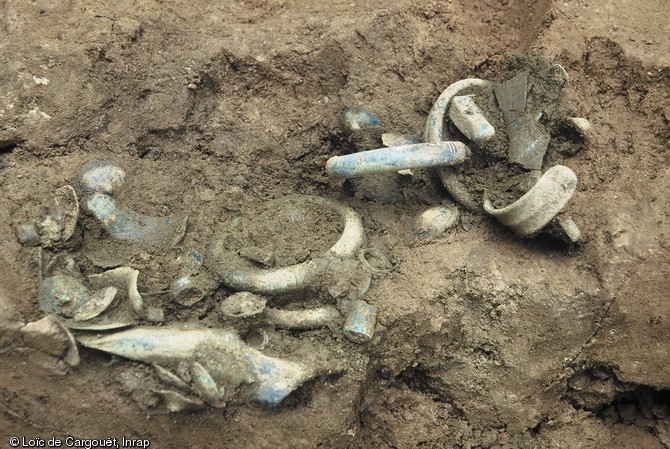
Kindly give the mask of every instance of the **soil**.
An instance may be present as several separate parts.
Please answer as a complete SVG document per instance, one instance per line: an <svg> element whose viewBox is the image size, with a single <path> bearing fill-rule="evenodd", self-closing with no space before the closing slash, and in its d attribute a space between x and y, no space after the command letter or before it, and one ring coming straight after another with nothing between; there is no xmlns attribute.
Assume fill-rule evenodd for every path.
<svg viewBox="0 0 670 449"><path fill-rule="evenodd" d="M667 289L670 272L670 51L669 4L663 0L485 1L247 1L243 2L173 1L64 2L0 0L0 233L3 274L0 278L0 444L5 448L10 437L146 438L152 447L549 448L670 448L670 306ZM242 402L190 414L170 414L150 391L159 387L152 367L81 348L81 364L75 368L25 345L19 328L43 317L37 299L42 266L58 254L71 253L85 275L102 272L100 265L126 265L140 270L139 287L148 306L164 308L167 321L228 328L216 305L231 292L222 287L189 308L173 303L165 292L184 269L190 249L203 251L224 222L262 209L266 202L292 194L318 195L345 203L362 215L368 246L377 248L392 262L389 274L375 278L363 299L379 308L374 340L362 346L345 339L340 326L304 332L269 330L268 354L295 360L314 359L332 367L272 409ZM553 126L543 168L564 164L578 175L577 191L565 209L579 227L585 242L573 247L544 236L523 240L482 213L461 208L460 226L423 245L410 245L412 222L427 207L454 204L432 169L384 178L378 187L327 177L324 166L329 157L366 149L383 133L421 134L432 104L448 85L467 76L501 81L539 59L564 66L571 79L557 111L589 119L592 131L580 141L568 127ZM83 213L71 243L43 251L18 243L16 225L45 218L56 188L75 184L82 166L94 160L112 160L126 170L127 182L113 194L119 203L144 215L188 218L187 232L178 246L146 247L114 243L91 217ZM280 245L281 265L329 248L341 227L325 215L300 232L328 223L322 236L306 235L301 256ZM363 106L381 121L372 136L354 135L343 126L343 110ZM333 302L324 291L281 299L287 309ZM517 195L507 167L484 177L500 181L500 205ZM275 227L258 227L254 246L274 235Z"/></svg>

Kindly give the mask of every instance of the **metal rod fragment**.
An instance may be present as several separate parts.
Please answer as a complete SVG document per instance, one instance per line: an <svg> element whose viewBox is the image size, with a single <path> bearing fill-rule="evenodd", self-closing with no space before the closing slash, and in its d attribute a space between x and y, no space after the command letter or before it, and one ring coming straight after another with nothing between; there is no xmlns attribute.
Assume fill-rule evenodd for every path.
<svg viewBox="0 0 670 449"><path fill-rule="evenodd" d="M267 321L279 329L300 330L309 330L324 327L341 317L340 313L335 307L329 306L319 308L298 310L286 310L271 308L266 308L264 313Z"/></svg>
<svg viewBox="0 0 670 449"><path fill-rule="evenodd" d="M382 148L341 156L332 157L327 161L326 168L329 175L345 178L352 178L372 174L388 172L394 172L407 169L457 165L466 161L470 156L470 151L465 144L458 142L439 142L431 144L412 144L386 148Z"/></svg>
<svg viewBox="0 0 670 449"><path fill-rule="evenodd" d="M451 120L462 133L470 140L478 144L484 143L491 139L495 134L495 129L487 120L482 110L475 103L472 95L458 96L453 98L449 111L449 116Z"/></svg>

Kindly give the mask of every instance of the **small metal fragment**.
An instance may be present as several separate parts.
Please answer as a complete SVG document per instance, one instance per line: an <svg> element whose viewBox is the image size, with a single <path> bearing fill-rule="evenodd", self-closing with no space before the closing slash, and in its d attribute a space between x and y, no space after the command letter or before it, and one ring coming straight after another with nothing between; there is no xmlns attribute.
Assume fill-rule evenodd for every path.
<svg viewBox="0 0 670 449"><path fill-rule="evenodd" d="M262 313L266 305L266 299L259 295L249 292L239 292L226 298L221 302L220 309L224 316L231 318L247 318Z"/></svg>
<svg viewBox="0 0 670 449"><path fill-rule="evenodd" d="M63 359L68 365L73 366L78 366L80 362L80 358L76 341L74 337L70 331L60 320L56 320L58 325L65 333L68 339L68 350Z"/></svg>
<svg viewBox="0 0 670 449"><path fill-rule="evenodd" d="M120 257L116 254L108 254L105 248L101 251L95 251L87 252L85 256L95 267L106 269L110 269L119 267L125 263L125 259L122 257Z"/></svg>
<svg viewBox="0 0 670 449"><path fill-rule="evenodd" d="M475 103L472 95L455 96L451 102L449 110L449 116L451 120L462 133L470 140L478 144L483 144L492 138L495 134L495 130L485 117L484 113Z"/></svg>
<svg viewBox="0 0 670 449"><path fill-rule="evenodd" d="M124 170L110 161L95 161L86 164L81 170L78 182L78 186L81 191L88 193L92 193L97 192L107 194L113 194L114 189L122 185L125 181L126 174Z"/></svg>
<svg viewBox="0 0 670 449"><path fill-rule="evenodd" d="M476 78L468 78L453 83L444 90L438 98L430 111L426 124L424 132L424 142L437 144L443 142L443 128L444 116L448 106L452 99L461 92L468 89L485 89L489 91L494 87L492 82Z"/></svg>
<svg viewBox="0 0 670 449"><path fill-rule="evenodd" d="M359 250L358 258L337 259L332 260L329 267L330 276L324 282L330 295L334 298L346 296L352 299L357 299L363 296L371 286L372 274L368 261L362 262L358 259L363 256Z"/></svg>
<svg viewBox="0 0 670 449"><path fill-rule="evenodd" d="M88 322L68 322L67 327L72 330L96 332L103 331L120 329L124 328L131 327L137 324L135 321L120 321L102 320L104 321L92 323Z"/></svg>
<svg viewBox="0 0 670 449"><path fill-rule="evenodd" d="M525 72L520 72L510 79L497 84L494 89L495 96L506 123L511 124L519 117L525 113L527 104L528 82L528 74Z"/></svg>
<svg viewBox="0 0 670 449"><path fill-rule="evenodd" d="M329 175L345 178L352 178L376 173L393 172L400 170L407 169L457 165L466 161L470 156L470 151L466 145L460 142L440 142L435 144L424 143L377 149L341 156L336 156L329 159L326 164L326 170Z"/></svg>
<svg viewBox="0 0 670 449"><path fill-rule="evenodd" d="M412 234L411 243L422 242L428 242L436 238L442 234L448 229L454 226L458 222L459 214L458 210L454 207L448 207L438 206L426 210L416 218L412 226Z"/></svg>
<svg viewBox="0 0 670 449"><path fill-rule="evenodd" d="M50 217L59 224L60 230L58 237L49 243L63 243L70 239L74 233L79 217L79 202L74 188L68 185L66 185L57 189L54 193L53 202L51 208ZM43 244L45 237L43 234Z"/></svg>
<svg viewBox="0 0 670 449"><path fill-rule="evenodd" d="M78 278L81 276L81 271L75 259L69 254L65 253L56 254L43 269L44 276L48 277L60 274Z"/></svg>
<svg viewBox="0 0 670 449"><path fill-rule="evenodd" d="M160 381L168 385L179 389L185 392L190 393L191 389L187 383L179 377L170 371L161 366L157 364L152 364Z"/></svg>
<svg viewBox="0 0 670 449"><path fill-rule="evenodd" d="M374 114L364 107L359 108L347 108L344 112L344 118L347 129L351 131L355 131L369 127L375 127L379 126L380 122L378 118L374 116Z"/></svg>
<svg viewBox="0 0 670 449"><path fill-rule="evenodd" d="M170 286L170 294L175 301L181 305L189 307L195 304L204 298L205 294L194 282L190 276L182 276L174 281Z"/></svg>
<svg viewBox="0 0 670 449"><path fill-rule="evenodd" d="M49 213L42 221L35 223L23 223L18 225L16 231L19 241L23 244L30 246L34 246L41 245L48 248L60 245L64 243L71 238L75 231L79 215L79 204L75 189L68 185L59 188L55 191Z"/></svg>
<svg viewBox="0 0 670 449"><path fill-rule="evenodd" d="M354 300L349 302L347 309L348 309L343 330L346 337L350 340L356 343L365 343L370 341L373 337L376 320L377 307L369 304L361 300Z"/></svg>
<svg viewBox="0 0 670 449"><path fill-rule="evenodd" d="M365 248L360 251L358 255L358 259L361 263L363 267L375 277L380 277L388 274L392 266L388 259L379 248L371 247L369 248Z"/></svg>
<svg viewBox="0 0 670 449"><path fill-rule="evenodd" d="M36 246L40 245L40 236L38 232L37 227L35 223L22 223L17 226L16 231L17 237L20 243L26 246Z"/></svg>
<svg viewBox="0 0 670 449"><path fill-rule="evenodd" d="M188 398L174 391L166 390L153 390L154 393L160 396L166 407L171 412L193 412L201 410L205 408L205 404L201 401Z"/></svg>
<svg viewBox="0 0 670 449"><path fill-rule="evenodd" d="M192 275L196 275L200 269L203 263L203 256L199 250L195 249L191 249L187 255L187 259L186 270L187 274Z"/></svg>
<svg viewBox="0 0 670 449"><path fill-rule="evenodd" d="M538 170L542 168L544 157L550 141L550 136L542 130L538 124L536 119L529 114L526 114L516 119L512 124L508 126L509 141L508 156L509 161L520 165L529 170Z"/></svg>
<svg viewBox="0 0 670 449"><path fill-rule="evenodd" d="M578 243L582 240L582 236L581 232L573 220L569 217L557 217L558 224L563 231L566 237L573 243Z"/></svg>
<svg viewBox="0 0 670 449"><path fill-rule="evenodd" d="M267 331L261 327L253 328L247 332L248 333L244 336L244 340L246 344L255 349L260 350L265 349L269 345L270 339Z"/></svg>
<svg viewBox="0 0 670 449"><path fill-rule="evenodd" d="M147 307L145 311L145 315L144 317L147 321L157 323L161 323L165 321L165 313L163 309L158 307Z"/></svg>
<svg viewBox="0 0 670 449"><path fill-rule="evenodd" d="M571 124L574 129L583 137L587 136L590 132L591 126L589 122L586 118L573 117L569 117L567 120L569 124Z"/></svg>

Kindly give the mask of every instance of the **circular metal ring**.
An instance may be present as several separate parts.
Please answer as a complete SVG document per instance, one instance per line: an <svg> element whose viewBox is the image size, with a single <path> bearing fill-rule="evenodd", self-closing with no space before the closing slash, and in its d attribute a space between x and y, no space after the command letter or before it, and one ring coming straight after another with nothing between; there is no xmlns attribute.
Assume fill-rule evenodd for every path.
<svg viewBox="0 0 670 449"><path fill-rule="evenodd" d="M322 255L301 263L284 267L267 269L250 267L245 267L241 257L236 252L226 248L221 238L215 241L210 249L214 263L214 269L220 277L220 281L226 286L239 291L247 291L267 295L280 294L302 290L318 282L319 278L326 273L331 262L335 258L354 258L361 247L365 238L361 217L352 209L335 201L319 197L306 195L294 195L302 200L323 207L329 208L339 213L342 218L344 229L338 241L327 251Z"/></svg>

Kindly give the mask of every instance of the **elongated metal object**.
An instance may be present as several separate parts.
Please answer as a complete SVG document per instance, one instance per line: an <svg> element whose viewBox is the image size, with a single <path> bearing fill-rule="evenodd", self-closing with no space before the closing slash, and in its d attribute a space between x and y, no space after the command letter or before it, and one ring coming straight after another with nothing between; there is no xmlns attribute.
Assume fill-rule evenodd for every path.
<svg viewBox="0 0 670 449"><path fill-rule="evenodd" d="M467 146L459 142L439 142L431 144L412 144L366 151L343 156L336 156L329 159L326 164L328 174L344 178L352 178L376 173L393 172L400 170L429 167L457 165L467 160L470 156L470 152Z"/></svg>
<svg viewBox="0 0 670 449"><path fill-rule="evenodd" d="M325 306L320 308L296 310L285 310L272 308L268 308L264 311L266 319L278 329L305 330L315 329L324 327L341 317L339 312L334 306Z"/></svg>
<svg viewBox="0 0 670 449"><path fill-rule="evenodd" d="M302 384L316 375L316 368L300 363L267 356L245 344L234 332L219 329L178 327L140 327L100 337L90 336L78 337L78 342L84 346L96 349L130 359L151 364L158 364L169 369L176 369L181 362L198 362L218 385L235 388L248 383L251 397L262 404L270 406L276 405Z"/></svg>

